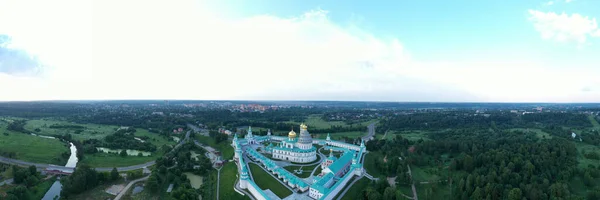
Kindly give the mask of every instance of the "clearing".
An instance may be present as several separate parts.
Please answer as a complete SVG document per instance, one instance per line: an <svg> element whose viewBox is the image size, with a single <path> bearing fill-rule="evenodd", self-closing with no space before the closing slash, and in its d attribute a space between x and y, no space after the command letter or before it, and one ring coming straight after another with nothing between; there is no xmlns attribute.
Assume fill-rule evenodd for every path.
<svg viewBox="0 0 600 200"><path fill-rule="evenodd" d="M42 119L40 120L28 120L24 128L30 131L33 131L37 133L34 129L40 129L39 133L47 135L63 135L69 132L75 140L95 139L103 139L106 135L114 133L118 128L118 126L105 125L93 124L82 124L65 121L50 119ZM53 125L57 126L56 128L52 128ZM82 131L78 134L75 132Z"/></svg>
<svg viewBox="0 0 600 200"><path fill-rule="evenodd" d="M527 133L529 133L531 132L536 134L536 138L537 137L541 139L552 139L552 136L549 134L545 132L540 129L534 128L513 128L508 130L513 131L519 131Z"/></svg>
<svg viewBox="0 0 600 200"><path fill-rule="evenodd" d="M7 123L0 121L0 152L15 152L15 159L38 163L46 163L60 165L65 165L68 158L62 158L61 154L67 151L70 156L70 151L67 144L55 139L50 139L6 130Z"/></svg>

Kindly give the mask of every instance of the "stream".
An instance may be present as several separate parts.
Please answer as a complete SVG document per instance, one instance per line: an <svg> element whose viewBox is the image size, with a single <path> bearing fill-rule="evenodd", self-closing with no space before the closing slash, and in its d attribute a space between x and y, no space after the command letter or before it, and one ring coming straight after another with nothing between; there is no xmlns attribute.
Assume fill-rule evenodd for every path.
<svg viewBox="0 0 600 200"><path fill-rule="evenodd" d="M47 192L42 199L43 200L50 200L59 199L62 188L62 184L60 182L60 176L53 184ZM77 149L75 145L72 144L74 143L69 143L70 145L70 149L71 153L69 158L65 167L71 167L75 168L78 161L77 154Z"/></svg>

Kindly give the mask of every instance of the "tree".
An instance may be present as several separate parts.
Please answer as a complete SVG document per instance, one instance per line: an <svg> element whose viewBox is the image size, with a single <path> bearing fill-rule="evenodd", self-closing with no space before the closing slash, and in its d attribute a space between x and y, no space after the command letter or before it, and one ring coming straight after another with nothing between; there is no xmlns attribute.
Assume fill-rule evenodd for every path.
<svg viewBox="0 0 600 200"><path fill-rule="evenodd" d="M508 197L509 200L521 200L522 192L519 188L512 188L514 189L510 190Z"/></svg>
<svg viewBox="0 0 600 200"><path fill-rule="evenodd" d="M112 181L118 180L120 177L120 176L116 168L113 168L110 174L110 177Z"/></svg>
<svg viewBox="0 0 600 200"><path fill-rule="evenodd" d="M28 176L26 180L25 181L25 182L27 186L28 187L32 187L38 184L39 181L37 177L33 176Z"/></svg>
<svg viewBox="0 0 600 200"><path fill-rule="evenodd" d="M389 187L388 187L384 190L383 199L386 200L395 200L395 194L396 196L395 192L397 192L393 189L395 188Z"/></svg>
<svg viewBox="0 0 600 200"><path fill-rule="evenodd" d="M146 184L147 184L148 189L152 192L156 192L158 190L159 184L158 179L156 174L154 174L150 176Z"/></svg>
<svg viewBox="0 0 600 200"><path fill-rule="evenodd" d="M120 153L121 158L122 157L126 157L127 155L127 154L126 150L122 150Z"/></svg>

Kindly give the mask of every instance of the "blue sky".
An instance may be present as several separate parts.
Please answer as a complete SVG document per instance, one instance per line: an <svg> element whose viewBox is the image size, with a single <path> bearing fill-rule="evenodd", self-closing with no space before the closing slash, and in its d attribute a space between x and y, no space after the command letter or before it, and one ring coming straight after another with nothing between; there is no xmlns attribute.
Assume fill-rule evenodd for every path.
<svg viewBox="0 0 600 200"><path fill-rule="evenodd" d="M60 0L53 2L0 0L0 34L12 37L9 47L3 47L3 52L26 52L37 57L43 65L31 67L32 60L22 54L0 54L0 91L10 91L11 95L0 97L1 100L75 99L227 99L328 100L526 102L600 102L600 66L600 32L596 18L600 17L600 1L586 0L518 0L500 1L494 0L472 1L460 0L448 2L428 0L412 1L290 1L268 0L255 1L239 0L201 1L185 0L174 2L156 0L150 1L133 0L126 3L120 1Z"/></svg>

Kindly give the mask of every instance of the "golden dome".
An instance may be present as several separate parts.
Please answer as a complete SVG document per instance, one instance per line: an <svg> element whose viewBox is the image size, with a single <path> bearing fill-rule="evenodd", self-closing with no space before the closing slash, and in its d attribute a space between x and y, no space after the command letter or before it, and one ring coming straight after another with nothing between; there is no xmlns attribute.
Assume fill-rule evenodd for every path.
<svg viewBox="0 0 600 200"><path fill-rule="evenodd" d="M296 137L296 133L292 130L291 130L288 135L289 138L295 138Z"/></svg>
<svg viewBox="0 0 600 200"><path fill-rule="evenodd" d="M300 125L301 129L306 130L307 129L307 125L306 125L303 123Z"/></svg>

